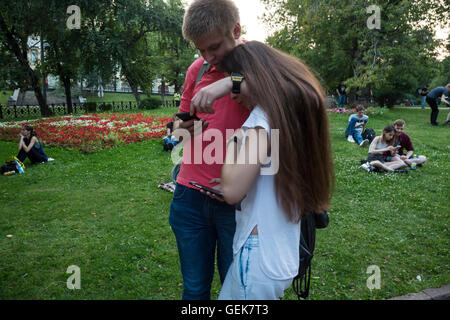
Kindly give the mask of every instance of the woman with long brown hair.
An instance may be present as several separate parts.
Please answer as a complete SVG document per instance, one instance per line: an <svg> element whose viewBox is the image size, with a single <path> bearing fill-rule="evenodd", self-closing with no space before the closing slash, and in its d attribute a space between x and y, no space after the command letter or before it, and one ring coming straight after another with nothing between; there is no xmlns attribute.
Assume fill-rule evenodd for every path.
<svg viewBox="0 0 450 320"><path fill-rule="evenodd" d="M222 169L221 190L225 201L231 204L241 202L240 209L236 211L236 231L233 244L234 257L219 297L221 299L276 299L282 296L298 272L299 258L300 220L312 212L320 213L329 208L334 179L328 120L324 100L324 90L307 66L296 58L256 41L251 41L236 47L224 58L221 68L234 77L220 80L201 90L192 100L191 111L204 112L214 112L210 107L212 101L227 94L233 89L232 97L252 111L244 125L228 141L226 149L226 159ZM276 168L267 172L267 167Z"/></svg>
<svg viewBox="0 0 450 320"><path fill-rule="evenodd" d="M32 163L40 163L49 161L49 159L46 154L41 143L38 138L36 132L32 126L28 125L24 125L20 133L20 138L18 148L19 153L18 153L17 157L22 163L28 157ZM51 157L50 161L53 160Z"/></svg>

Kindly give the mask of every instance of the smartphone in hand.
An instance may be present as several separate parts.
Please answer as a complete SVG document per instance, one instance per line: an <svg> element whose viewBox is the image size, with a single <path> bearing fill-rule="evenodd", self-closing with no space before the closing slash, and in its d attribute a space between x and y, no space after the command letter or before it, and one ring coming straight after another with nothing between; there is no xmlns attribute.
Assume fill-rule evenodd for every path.
<svg viewBox="0 0 450 320"><path fill-rule="evenodd" d="M181 112L183 113L178 113L177 112L176 117L184 121L188 121L193 119L196 120L200 120L195 114L191 116L190 113L191 112Z"/></svg>
<svg viewBox="0 0 450 320"><path fill-rule="evenodd" d="M195 182L191 181L188 183L206 192L207 191L219 197L223 198L223 196L221 192L212 188L211 188L204 186L201 185Z"/></svg>

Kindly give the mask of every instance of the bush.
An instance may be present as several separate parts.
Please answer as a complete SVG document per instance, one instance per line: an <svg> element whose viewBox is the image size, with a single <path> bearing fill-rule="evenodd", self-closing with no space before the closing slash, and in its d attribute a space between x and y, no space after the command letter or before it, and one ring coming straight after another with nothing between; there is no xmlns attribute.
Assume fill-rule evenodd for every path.
<svg viewBox="0 0 450 320"><path fill-rule="evenodd" d="M140 106L141 109L145 109L149 110L151 109L155 109L161 106L162 104L162 100L160 96L151 96L151 97L144 99L141 101Z"/></svg>
<svg viewBox="0 0 450 320"><path fill-rule="evenodd" d="M97 110L97 104L94 102L86 102L85 104L84 102L85 112L96 112Z"/></svg>
<svg viewBox="0 0 450 320"><path fill-rule="evenodd" d="M113 109L112 105L108 103L109 104L104 104L100 105L100 110L103 111L111 111Z"/></svg>

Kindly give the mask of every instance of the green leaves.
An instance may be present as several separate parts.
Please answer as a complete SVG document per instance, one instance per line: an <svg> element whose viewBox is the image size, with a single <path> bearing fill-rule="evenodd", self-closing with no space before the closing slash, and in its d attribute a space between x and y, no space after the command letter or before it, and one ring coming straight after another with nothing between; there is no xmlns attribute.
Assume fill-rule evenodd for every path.
<svg viewBox="0 0 450 320"><path fill-rule="evenodd" d="M345 79L347 85L354 88L376 88L393 87L397 98L432 80L436 73L438 67L435 50L440 42L433 39L431 32L436 25L432 20L449 21L449 12L444 10L444 2L437 0L415 1L376 1L381 10L381 30L369 29L366 24L370 14L366 13L367 1L343 1L291 0L287 1L275 0L264 0L269 14L265 15L265 20L276 32L267 40L270 44L302 59L318 73L324 85L333 92L340 80ZM383 100L377 101L382 104Z"/></svg>

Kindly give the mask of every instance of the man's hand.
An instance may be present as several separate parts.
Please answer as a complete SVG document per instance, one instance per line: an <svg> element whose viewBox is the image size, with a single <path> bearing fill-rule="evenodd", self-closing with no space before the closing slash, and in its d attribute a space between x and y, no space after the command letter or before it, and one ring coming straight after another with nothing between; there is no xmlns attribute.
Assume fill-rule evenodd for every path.
<svg viewBox="0 0 450 320"><path fill-rule="evenodd" d="M196 95L192 98L190 108L190 113L192 116L195 112L200 113L207 113L211 114L214 113L214 109L212 107L213 102L218 99L226 95L230 92L232 88L232 84L231 77L227 77L217 81L199 90Z"/></svg>
<svg viewBox="0 0 450 320"><path fill-rule="evenodd" d="M200 121L192 119L193 120L184 121L180 119L176 119L174 123L174 131L177 129L184 129L190 132L191 138L194 137L195 128L199 128L195 126L197 126L201 125L201 130L197 129L197 132L203 132L208 127L209 123L206 121L202 119Z"/></svg>

